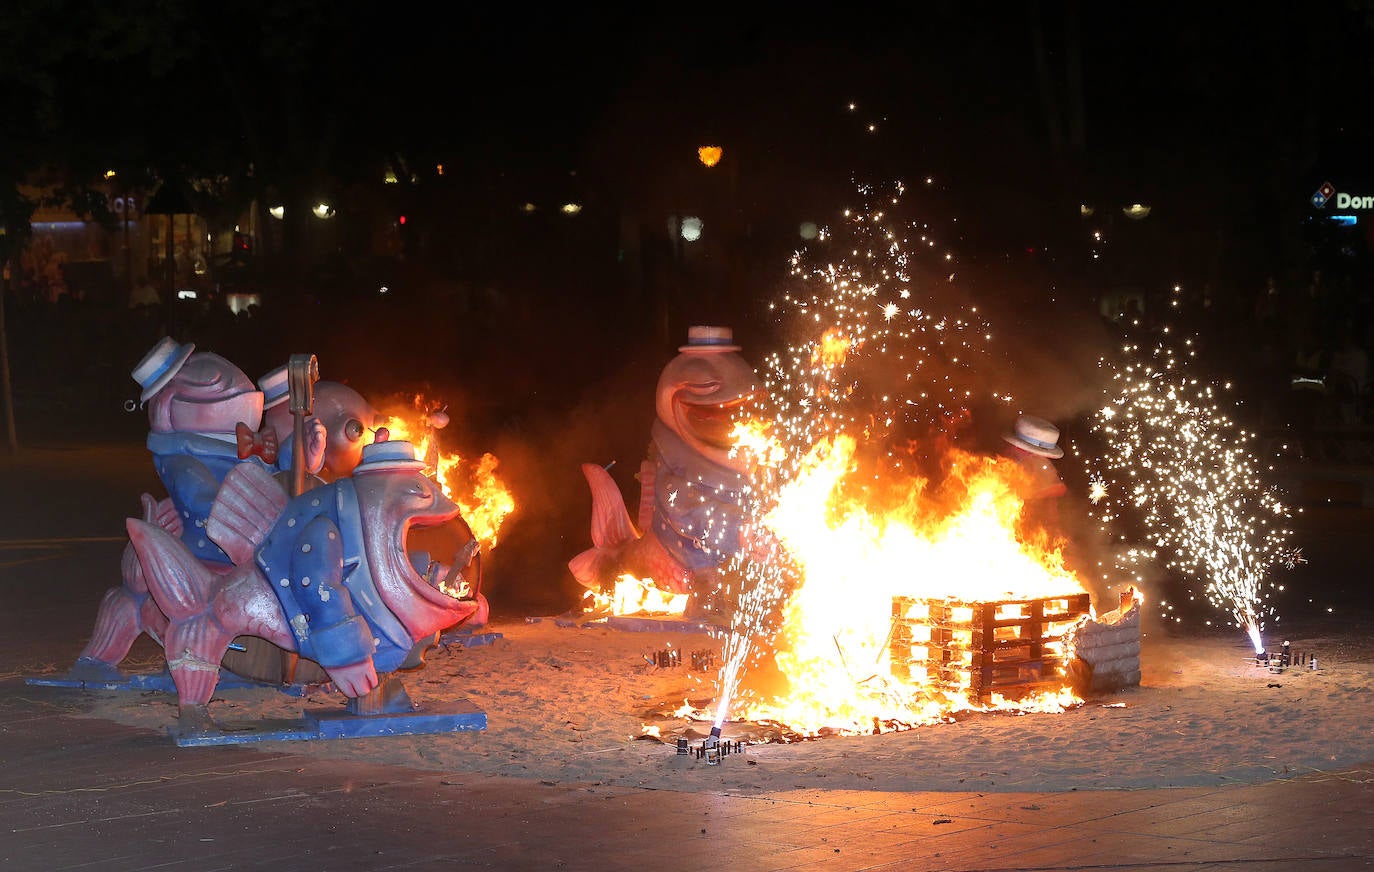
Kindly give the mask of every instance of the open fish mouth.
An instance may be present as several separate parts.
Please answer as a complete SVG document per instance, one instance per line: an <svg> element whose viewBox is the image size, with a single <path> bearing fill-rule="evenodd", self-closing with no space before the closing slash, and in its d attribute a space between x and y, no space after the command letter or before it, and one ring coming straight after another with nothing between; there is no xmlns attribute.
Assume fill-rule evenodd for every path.
<svg viewBox="0 0 1374 872"><path fill-rule="evenodd" d="M427 568L425 579L435 590L455 600L474 600L477 592L474 582L470 577L474 561L479 549L477 539L470 539L455 555L451 563L446 565L438 561L431 561Z"/></svg>
<svg viewBox="0 0 1374 872"><path fill-rule="evenodd" d="M724 402L708 404L697 404L684 401L679 403L683 424L700 443L724 450L732 448L735 442L733 435L735 425L741 418L741 413L753 400L752 394Z"/></svg>
<svg viewBox="0 0 1374 872"><path fill-rule="evenodd" d="M465 525L450 523L453 519L423 523L417 518L406 532L406 552L410 566L416 572L411 586L420 586L427 598L438 600L433 594L440 594L444 600L473 602L478 592L472 570L480 548L476 538L470 538L461 545L454 546L455 533Z"/></svg>

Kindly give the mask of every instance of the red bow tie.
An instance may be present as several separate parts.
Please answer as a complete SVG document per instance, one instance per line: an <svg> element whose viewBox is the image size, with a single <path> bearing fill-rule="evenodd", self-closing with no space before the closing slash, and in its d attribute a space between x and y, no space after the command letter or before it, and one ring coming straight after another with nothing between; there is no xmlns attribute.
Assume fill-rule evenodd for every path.
<svg viewBox="0 0 1374 872"><path fill-rule="evenodd" d="M261 457L266 463L271 464L276 461L278 452L278 444L277 435L274 430L267 428L255 433L244 422L240 422L236 425L237 455L240 460L245 459L255 454Z"/></svg>

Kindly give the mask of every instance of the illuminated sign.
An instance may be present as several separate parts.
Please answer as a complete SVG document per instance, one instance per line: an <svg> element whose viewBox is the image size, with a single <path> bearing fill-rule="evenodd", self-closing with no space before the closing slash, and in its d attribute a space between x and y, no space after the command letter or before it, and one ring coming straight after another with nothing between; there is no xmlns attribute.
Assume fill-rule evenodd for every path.
<svg viewBox="0 0 1374 872"><path fill-rule="evenodd" d="M1311 196L1310 201L1314 208L1323 209L1334 200L1334 209L1362 210L1374 209L1374 195L1357 195L1336 190L1330 182L1326 182Z"/></svg>
<svg viewBox="0 0 1374 872"><path fill-rule="evenodd" d="M1316 192L1312 195L1311 200L1312 205L1316 208L1324 208L1326 204L1336 192L1334 186L1329 182L1324 182Z"/></svg>
<svg viewBox="0 0 1374 872"><path fill-rule="evenodd" d="M1353 209L1357 210L1374 208L1374 196L1353 196L1344 192L1338 192L1336 196L1336 208L1341 209Z"/></svg>

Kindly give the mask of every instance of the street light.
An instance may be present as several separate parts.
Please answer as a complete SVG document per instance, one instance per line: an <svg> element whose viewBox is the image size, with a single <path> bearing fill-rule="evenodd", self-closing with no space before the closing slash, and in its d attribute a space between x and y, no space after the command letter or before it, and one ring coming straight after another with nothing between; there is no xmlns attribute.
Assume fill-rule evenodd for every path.
<svg viewBox="0 0 1374 872"><path fill-rule="evenodd" d="M713 167L718 164L723 155L723 149L718 146L703 146L698 148L698 156L701 163L708 168Z"/></svg>

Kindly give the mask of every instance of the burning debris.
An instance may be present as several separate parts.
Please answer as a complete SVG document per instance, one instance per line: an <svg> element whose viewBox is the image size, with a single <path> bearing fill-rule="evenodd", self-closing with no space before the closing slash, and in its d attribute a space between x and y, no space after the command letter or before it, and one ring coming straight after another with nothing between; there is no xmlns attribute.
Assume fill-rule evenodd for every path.
<svg viewBox="0 0 1374 872"><path fill-rule="evenodd" d="M589 589L583 594L583 612L596 615L677 617L684 615L690 595L686 593L674 593L660 589L651 578L638 578L629 574L624 574L615 580L611 590Z"/></svg>
<svg viewBox="0 0 1374 872"><path fill-rule="evenodd" d="M965 695L969 700L990 703L995 694L1004 699L1018 699L1032 692L1063 687L1071 654L1067 636L1090 610L1090 597L1085 593L1065 597L995 602L964 602L951 598L936 601L894 596L890 651L892 676L899 680L927 679L948 692Z"/></svg>

